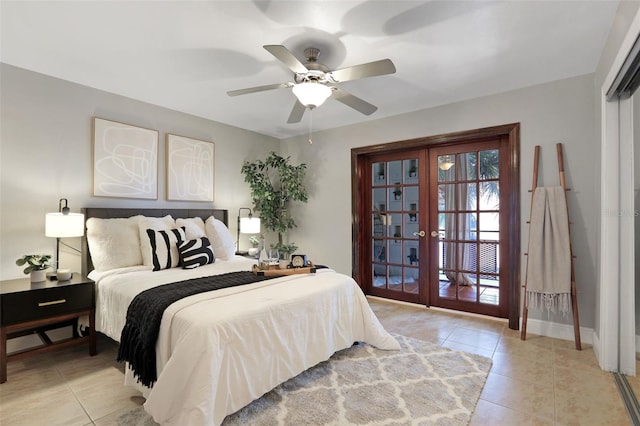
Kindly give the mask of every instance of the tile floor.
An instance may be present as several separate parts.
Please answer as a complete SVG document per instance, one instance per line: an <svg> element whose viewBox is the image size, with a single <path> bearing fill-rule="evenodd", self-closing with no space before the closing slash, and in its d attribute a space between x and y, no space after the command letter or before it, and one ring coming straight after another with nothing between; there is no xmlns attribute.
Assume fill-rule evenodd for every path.
<svg viewBox="0 0 640 426"><path fill-rule="evenodd" d="M372 307L388 331L439 344L451 348L480 354L493 358L493 364L470 425L629 425L628 417L611 375L599 369L592 349L586 344L581 352L574 350L572 342L530 335L525 343L519 339L519 332L508 329L506 322L415 306L387 302L379 299L369 299ZM84 346L36 356L8 363L8 381L0 386L0 425L36 425L115 425L119 416L144 402L139 393L123 386L122 366L115 362L117 344L102 336L98 341L99 355L90 358ZM640 381L633 377L630 382L636 391L640 391Z"/></svg>

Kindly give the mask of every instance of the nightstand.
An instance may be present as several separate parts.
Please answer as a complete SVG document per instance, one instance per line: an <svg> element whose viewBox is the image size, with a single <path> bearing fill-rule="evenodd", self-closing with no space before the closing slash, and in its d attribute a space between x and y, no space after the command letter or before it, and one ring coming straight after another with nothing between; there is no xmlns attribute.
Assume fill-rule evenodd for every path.
<svg viewBox="0 0 640 426"><path fill-rule="evenodd" d="M89 344L89 355L96 355L95 308L95 295L94 282L78 273L74 273L72 279L67 281L54 281L48 280L32 284L29 278L0 281L0 383L7 381L7 362L36 354L87 343ZM33 334L38 334L44 344L38 347L7 355L7 339ZM71 338L53 342L46 336L45 331L65 325L73 325L73 334ZM85 315L89 317L90 328L87 336L79 336L76 326L78 318Z"/></svg>

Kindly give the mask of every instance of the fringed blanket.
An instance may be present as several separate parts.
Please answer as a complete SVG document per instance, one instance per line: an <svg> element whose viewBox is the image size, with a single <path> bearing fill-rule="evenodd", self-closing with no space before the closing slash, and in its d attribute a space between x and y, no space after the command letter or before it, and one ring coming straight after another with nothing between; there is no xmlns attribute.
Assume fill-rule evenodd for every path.
<svg viewBox="0 0 640 426"><path fill-rule="evenodd" d="M554 313L560 312L566 315L570 308L571 274L571 252L568 216L565 190L561 187L537 187L534 193L531 212L527 270L527 289L528 307L532 309L545 309Z"/></svg>
<svg viewBox="0 0 640 426"><path fill-rule="evenodd" d="M119 350L117 360L128 362L136 377L143 385L150 387L157 379L155 347L163 314L168 306L180 299L200 293L230 287L276 278L271 276L257 276L247 271L242 271L188 280L159 286L142 292L134 298L128 308L126 322L121 334Z"/></svg>

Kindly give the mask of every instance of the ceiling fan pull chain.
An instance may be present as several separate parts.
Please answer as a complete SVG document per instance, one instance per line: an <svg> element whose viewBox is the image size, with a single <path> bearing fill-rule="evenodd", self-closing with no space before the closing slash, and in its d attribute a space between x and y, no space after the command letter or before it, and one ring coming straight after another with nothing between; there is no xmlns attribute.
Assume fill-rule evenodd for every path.
<svg viewBox="0 0 640 426"><path fill-rule="evenodd" d="M309 132L308 143L311 145L313 143L312 138L312 134L313 116L313 107L310 107L309 120Z"/></svg>

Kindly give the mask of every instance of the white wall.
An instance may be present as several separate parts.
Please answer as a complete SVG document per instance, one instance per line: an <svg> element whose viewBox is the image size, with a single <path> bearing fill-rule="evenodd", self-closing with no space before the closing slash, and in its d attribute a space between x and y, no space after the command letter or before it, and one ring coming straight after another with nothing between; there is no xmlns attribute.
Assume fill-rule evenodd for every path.
<svg viewBox="0 0 640 426"><path fill-rule="evenodd" d="M201 207L202 203L179 203L164 201L164 133L169 132L215 141L216 145L216 207L229 208L233 219L239 206L251 206L248 187L239 171L243 160L265 157L270 150L278 150L278 141L261 135L8 66L1 65L2 101L0 211L1 279L20 277L22 272L14 264L15 259L25 253L55 251L54 240L44 237L44 214L57 208L58 197L69 198L73 212L84 206ZM299 226L289 236L314 262L328 265L343 273L351 274L351 230L350 149L356 147L516 122L521 122L522 244L526 248L530 196L527 191L531 182L533 145L542 145L540 185L552 185L558 182L555 148L557 142L564 142L570 211L574 223L572 231L576 248L581 325L593 328L597 207L594 171L596 167L594 117L593 74L578 77L352 126L315 133L313 146L303 137L281 141L283 155L292 155L293 162L307 162L310 203L292 208ZM159 201L150 201L100 198L92 196L91 116L96 116L160 130ZM570 323L572 319L559 317L551 321Z"/></svg>
<svg viewBox="0 0 640 426"><path fill-rule="evenodd" d="M235 235L237 208L251 205L249 188L240 172L242 161L265 157L271 151L279 151L279 141L273 138L218 123L28 71L1 63L0 74L0 124L0 279L24 277L20 268L15 265L15 260L24 254L39 253L55 254L55 240L44 236L44 217L47 212L57 211L59 198L68 198L71 211L78 212L83 207L211 208L229 208L231 232ZM93 116L159 130L159 188L158 201L92 197L92 120ZM215 142L215 202L207 203L166 201L164 156L165 136L167 132ZM61 255L61 265L80 270L79 256L67 248ZM67 239L72 246L79 247L79 239ZM243 240L242 244L247 248L248 242Z"/></svg>
<svg viewBox="0 0 640 426"><path fill-rule="evenodd" d="M350 152L351 148L517 122L521 122L521 193L522 253L524 253L528 239L528 221L533 163L532 156L535 145L541 145L541 161L539 185L559 185L555 145L559 142L564 144L567 185L571 188L568 197L576 264L580 318L582 327L594 327L594 295L596 283L595 267L598 202L596 195L596 185L599 181L596 174L598 141L594 127L595 110L593 93L594 81L591 74L503 93L343 128L314 133L312 146L306 142L306 136L283 141L282 152L296 161L308 163L309 203L294 208L300 227L292 231L290 236L313 261L330 266L343 273L351 274L351 177ZM541 318L570 325L573 319L530 312L530 319ZM526 260L523 255L521 260L523 268Z"/></svg>

